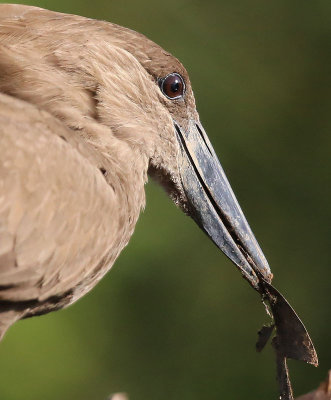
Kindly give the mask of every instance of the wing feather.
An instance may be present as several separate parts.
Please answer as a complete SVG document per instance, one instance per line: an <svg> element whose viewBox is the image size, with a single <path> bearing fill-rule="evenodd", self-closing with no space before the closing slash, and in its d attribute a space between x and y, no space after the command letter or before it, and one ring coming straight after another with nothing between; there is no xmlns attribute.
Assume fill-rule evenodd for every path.
<svg viewBox="0 0 331 400"><path fill-rule="evenodd" d="M98 167L99 159L96 151L58 120L46 112L39 110L32 105L3 94L0 94L0 269L0 299L8 301L25 301L35 299L40 300L63 293L77 285L97 268L106 255L111 259L110 252L116 252L116 234L118 230L120 210L117 198L113 189L106 182Z"/></svg>

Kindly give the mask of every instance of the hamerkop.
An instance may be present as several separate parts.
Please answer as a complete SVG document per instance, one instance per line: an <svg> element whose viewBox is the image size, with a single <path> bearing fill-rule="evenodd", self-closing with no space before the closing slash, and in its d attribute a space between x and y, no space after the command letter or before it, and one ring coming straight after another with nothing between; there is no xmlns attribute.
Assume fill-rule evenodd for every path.
<svg viewBox="0 0 331 400"><path fill-rule="evenodd" d="M149 175L156 179L165 189L172 200L202 228L210 238L237 266L243 275L256 290L272 299L280 298L270 284L272 276L266 260L238 204L211 144L200 122L188 74L179 61L143 35L114 24L22 5L0 5L0 248L0 337L17 320L68 306L90 290L111 267L131 236L140 213L145 205L144 186ZM307 342L303 329L302 342Z"/></svg>

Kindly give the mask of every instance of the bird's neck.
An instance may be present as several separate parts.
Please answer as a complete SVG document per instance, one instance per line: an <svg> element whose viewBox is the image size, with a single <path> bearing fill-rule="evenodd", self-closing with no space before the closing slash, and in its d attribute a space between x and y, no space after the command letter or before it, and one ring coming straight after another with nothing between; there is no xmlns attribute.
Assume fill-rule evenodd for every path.
<svg viewBox="0 0 331 400"><path fill-rule="evenodd" d="M103 136L102 145L100 145L97 136L89 139L89 143L96 149L99 156L98 167L108 184L114 192L118 206L122 213L124 219L119 223L125 232L123 240L128 240L132 233L141 211L145 206L145 190L144 186L147 181L147 173L149 161L145 154L142 153L138 147L131 146L126 142L109 133L105 139Z"/></svg>
<svg viewBox="0 0 331 400"><path fill-rule="evenodd" d="M95 60L88 53L84 54L84 63L80 58L86 46L80 46L76 48L71 36L67 35L66 45L62 44L59 48L53 49L52 56L49 55L49 47L40 45L36 51L36 40L31 40L31 47L27 48L22 45L27 42L16 40L15 45L2 46L0 84L0 91L34 105L39 109L45 110L67 126L72 134L81 138L82 146L86 143L87 147L94 148L96 167L103 171L106 181L113 189L121 207L125 208L129 223L129 229L132 230L145 203L144 185L147 179L148 153L142 141L138 142L137 126L131 127L132 121L139 120L139 126L143 125L141 118L137 118L130 112L132 104L123 103L126 97L109 97L111 92L117 93L118 89L111 91L109 85L112 80L105 63L113 58L109 54L102 54L103 45L97 46ZM117 126L130 126L123 134ZM111 123L110 119L116 120L116 116L120 117L116 123ZM35 54L39 54L37 63Z"/></svg>

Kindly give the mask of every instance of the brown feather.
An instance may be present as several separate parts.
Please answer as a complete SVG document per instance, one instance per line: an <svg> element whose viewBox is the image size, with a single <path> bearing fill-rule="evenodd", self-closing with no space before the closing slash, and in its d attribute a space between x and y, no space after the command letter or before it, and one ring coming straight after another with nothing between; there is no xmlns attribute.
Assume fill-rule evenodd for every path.
<svg viewBox="0 0 331 400"><path fill-rule="evenodd" d="M142 35L113 24L26 6L12 5L0 5L0 260L0 336L16 319L57 309L73 302L93 287L110 268L132 234L140 212L145 204L144 186L148 170L161 180L174 200L184 208L185 196L180 186L177 162L179 147L173 130L172 115L184 125L190 117L197 118L193 95L186 71L179 61ZM157 84L157 79L175 70L185 76L188 92L184 102L171 102L162 95Z"/></svg>

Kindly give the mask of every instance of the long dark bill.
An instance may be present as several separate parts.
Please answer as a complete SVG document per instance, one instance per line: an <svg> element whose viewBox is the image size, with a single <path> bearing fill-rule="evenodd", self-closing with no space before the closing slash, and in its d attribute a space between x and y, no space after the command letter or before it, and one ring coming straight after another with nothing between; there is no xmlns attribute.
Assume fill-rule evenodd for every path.
<svg viewBox="0 0 331 400"><path fill-rule="evenodd" d="M180 163L180 171L183 187L190 205L190 213L192 217L211 239L239 268L243 275L255 289L259 290L259 276L262 276L264 280L270 283L272 276L269 266L246 220L218 159L204 130L200 123L191 120L188 131L183 131L175 121L175 127L182 151L182 155Z"/></svg>
<svg viewBox="0 0 331 400"><path fill-rule="evenodd" d="M272 275L267 262L244 216L216 155L205 132L199 122L191 121L187 131L183 131L178 124L174 122L175 127L182 152L179 168L183 186L190 206L190 214L198 224L221 250L237 265L243 275L260 294L263 300L267 300L270 306L276 328L276 336L273 341L278 363L278 376L281 398L285 400L293 400L292 392L286 364L286 357L304 361L317 366L318 360L314 346L305 327L286 299L271 285ZM270 336L272 327L268 327ZM257 346L262 348L265 344Z"/></svg>

